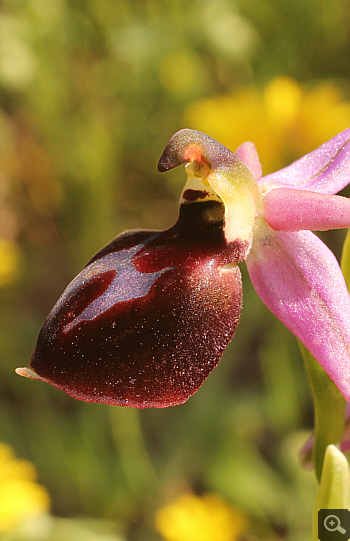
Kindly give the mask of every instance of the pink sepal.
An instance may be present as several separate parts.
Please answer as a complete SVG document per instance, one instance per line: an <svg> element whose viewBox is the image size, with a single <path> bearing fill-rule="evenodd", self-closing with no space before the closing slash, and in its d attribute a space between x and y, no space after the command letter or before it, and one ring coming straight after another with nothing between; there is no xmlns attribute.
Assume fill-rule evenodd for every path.
<svg viewBox="0 0 350 541"><path fill-rule="evenodd" d="M264 184L267 183L277 185L288 186L298 189L309 190L322 193L335 194L341 190L350 183L350 128L348 128L310 153L285 168L264 177L260 182Z"/></svg>
<svg viewBox="0 0 350 541"><path fill-rule="evenodd" d="M253 142L248 141L243 143L236 149L235 153L247 166L253 174L255 178L259 181L262 176L262 167L260 162L258 153L255 146Z"/></svg>
<svg viewBox="0 0 350 541"><path fill-rule="evenodd" d="M264 202L264 217L268 223L274 230L283 231L289 231L308 230L319 231L333 229L346 228L350 227L350 199L345 197L334 195L322 194L304 190L296 190L293 188L277 188L269 191L266 196Z"/></svg>
<svg viewBox="0 0 350 541"><path fill-rule="evenodd" d="M255 237L251 251L246 261L249 273L255 289L262 300L273 313L300 339L329 375L345 398L350 401L350 299L343 276L335 256L316 235L309 231L289 232L275 232L266 225Z"/></svg>

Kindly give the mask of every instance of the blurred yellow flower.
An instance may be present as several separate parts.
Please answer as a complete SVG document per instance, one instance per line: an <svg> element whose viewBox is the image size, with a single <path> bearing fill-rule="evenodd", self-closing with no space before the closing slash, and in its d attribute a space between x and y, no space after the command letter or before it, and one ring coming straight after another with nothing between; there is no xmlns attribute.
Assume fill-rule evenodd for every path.
<svg viewBox="0 0 350 541"><path fill-rule="evenodd" d="M40 515L48 510L50 503L49 497L45 488L36 483L36 472L34 466L28 461L16 459L10 447L4 443L0 443L0 532L8 531L20 521Z"/></svg>
<svg viewBox="0 0 350 541"><path fill-rule="evenodd" d="M219 495L213 494L206 494L201 497L196 496L192 494L184 494L175 501L159 510L156 516L156 526L158 530L164 537L168 541L234 541L246 530L247 524L247 520L243 512L227 504Z"/></svg>
<svg viewBox="0 0 350 541"><path fill-rule="evenodd" d="M198 101L191 104L185 112L185 123L187 127L205 132L233 150L243 142L249 139L256 144L263 166L264 174L277 170L320 145L350 125L350 102L345 101L337 87L333 83L324 82L311 88L301 85L291 78L279 77L269 82L261 91L253 86L231 94Z"/></svg>
<svg viewBox="0 0 350 541"><path fill-rule="evenodd" d="M13 240L2 238L0 238L0 287L5 286L15 281L18 276L20 257L20 253L18 245Z"/></svg>

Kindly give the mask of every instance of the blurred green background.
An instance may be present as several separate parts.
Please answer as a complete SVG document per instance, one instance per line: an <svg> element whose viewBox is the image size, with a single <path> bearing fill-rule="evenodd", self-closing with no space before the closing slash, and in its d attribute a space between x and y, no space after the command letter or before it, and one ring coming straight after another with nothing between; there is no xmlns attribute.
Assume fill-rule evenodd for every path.
<svg viewBox="0 0 350 541"><path fill-rule="evenodd" d="M0 2L1 31L0 72L2 100L1 119L1 223L0 258L1 310L1 435L0 464L5 476L0 502L5 499L14 517L0 529L1 538L13 541L200 541L271 540L305 541L311 538L311 518L316 489L314 474L300 469L297 453L312 429L312 404L307 380L295 339L258 300L243 264L244 308L239 329L219 365L196 395L183 405L163 410L137 410L78 402L50 386L16 377L13 368L27 365L41 324L66 285L98 249L126 228L169 228L177 218L177 203L186 174L179 169L160 176L156 164L171 134L184 127L202 130L233 149L247 139L255 141L266 174L293 161L347 127L350 122L350 7L345 0L7 0ZM329 232L322 236L339 258L345 232ZM26 459L35 465L41 490Z"/></svg>

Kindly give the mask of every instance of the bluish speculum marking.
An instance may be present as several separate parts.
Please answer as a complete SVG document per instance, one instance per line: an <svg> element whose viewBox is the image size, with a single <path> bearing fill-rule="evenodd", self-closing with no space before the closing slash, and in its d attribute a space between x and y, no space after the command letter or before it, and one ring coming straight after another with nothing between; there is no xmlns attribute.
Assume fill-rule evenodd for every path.
<svg viewBox="0 0 350 541"><path fill-rule="evenodd" d="M164 269L157 272L141 273L135 269L132 259L145 245L137 246L137 247L108 254L101 259L94 261L84 269L76 279L74 279L68 287L62 299L63 302L75 289L79 285L87 283L91 278L100 274L102 270L115 271L115 275L112 281L104 292L90 303L83 311L64 327L63 331L68 332L83 321L87 321L95 319L118 303L129 300L142 297L148 294L151 287L157 278L169 269ZM59 301L57 308L62 304Z"/></svg>

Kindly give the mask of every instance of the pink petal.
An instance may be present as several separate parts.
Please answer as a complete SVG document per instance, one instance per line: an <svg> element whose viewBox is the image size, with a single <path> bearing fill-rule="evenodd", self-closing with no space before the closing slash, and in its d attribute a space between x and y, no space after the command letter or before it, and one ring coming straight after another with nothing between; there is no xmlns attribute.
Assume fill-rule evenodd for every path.
<svg viewBox="0 0 350 541"><path fill-rule="evenodd" d="M260 232L255 237L251 251L246 261L251 279L258 294L267 306L304 344L323 367L346 399L350 401L350 299L345 282L337 261L333 254L316 235L308 231L292 232L274 232L267 226Z"/></svg>
<svg viewBox="0 0 350 541"><path fill-rule="evenodd" d="M235 153L248 167L258 181L262 178L262 167L260 162L258 153L255 146L252 142L248 141L243 143L236 149Z"/></svg>
<svg viewBox="0 0 350 541"><path fill-rule="evenodd" d="M345 197L334 195L322 194L304 190L296 190L293 188L277 188L269 191L265 196L264 211L264 217L268 223L274 230L289 231L296 231L305 229L317 231L332 229L345 228L350 227L350 199Z"/></svg>
<svg viewBox="0 0 350 541"><path fill-rule="evenodd" d="M316 192L334 194L338 192L350 183L350 127L310 153L285 168L264 177L261 181L263 183L271 183L277 185L290 186L297 189L311 190Z"/></svg>

